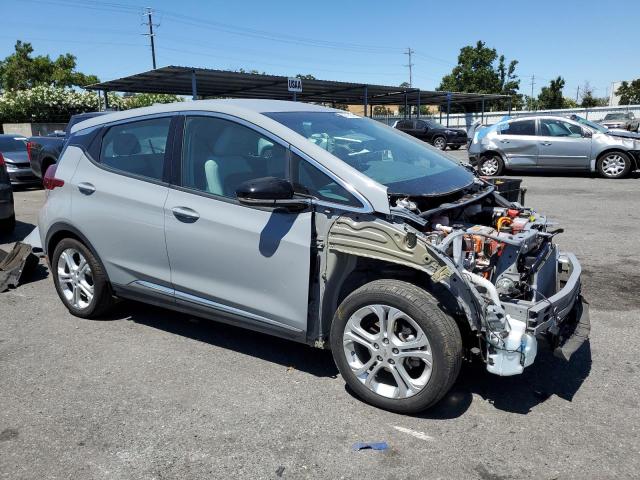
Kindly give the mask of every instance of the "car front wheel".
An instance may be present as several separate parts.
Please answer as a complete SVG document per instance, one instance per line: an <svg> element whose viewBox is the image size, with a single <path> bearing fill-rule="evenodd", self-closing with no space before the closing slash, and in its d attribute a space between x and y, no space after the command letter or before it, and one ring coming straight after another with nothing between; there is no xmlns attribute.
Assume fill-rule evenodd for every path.
<svg viewBox="0 0 640 480"><path fill-rule="evenodd" d="M626 176L631 169L631 159L625 152L609 152L599 158L597 165L600 175L606 178L618 179Z"/></svg>
<svg viewBox="0 0 640 480"><path fill-rule="evenodd" d="M446 138L442 136L438 136L433 139L433 146L436 148L440 150L445 150L447 146Z"/></svg>
<svg viewBox="0 0 640 480"><path fill-rule="evenodd" d="M494 176L499 175L503 172L504 168L504 164L501 158L497 155L493 155L489 156L486 156L481 159L478 166L478 170L481 175L486 176Z"/></svg>
<svg viewBox="0 0 640 480"><path fill-rule="evenodd" d="M113 299L106 275L97 259L85 245L73 238L66 238L58 243L51 258L51 268L55 286L60 298L72 315L84 318L96 318L109 309L113 303Z"/></svg>
<svg viewBox="0 0 640 480"><path fill-rule="evenodd" d="M440 310L437 300L426 291L412 284L397 280L378 280L367 284L350 294L339 307L333 321L330 340L333 357L341 374L351 389L358 397L375 406L400 413L416 413L434 405L448 392L458 376L462 359L462 343L460 331L454 319Z"/></svg>

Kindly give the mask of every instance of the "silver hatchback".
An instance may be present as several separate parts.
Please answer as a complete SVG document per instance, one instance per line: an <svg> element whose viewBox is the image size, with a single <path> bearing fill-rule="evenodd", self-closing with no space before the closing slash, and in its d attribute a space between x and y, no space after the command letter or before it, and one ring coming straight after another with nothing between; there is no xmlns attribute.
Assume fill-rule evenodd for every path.
<svg viewBox="0 0 640 480"><path fill-rule="evenodd" d="M476 165L480 174L487 176L499 175L506 170L522 171L533 170L551 170L597 172L605 178L621 178L640 167L640 136L634 133L609 130L605 127L576 116L569 118L554 116L532 116L510 119L476 131L469 147L469 157L472 165Z"/></svg>

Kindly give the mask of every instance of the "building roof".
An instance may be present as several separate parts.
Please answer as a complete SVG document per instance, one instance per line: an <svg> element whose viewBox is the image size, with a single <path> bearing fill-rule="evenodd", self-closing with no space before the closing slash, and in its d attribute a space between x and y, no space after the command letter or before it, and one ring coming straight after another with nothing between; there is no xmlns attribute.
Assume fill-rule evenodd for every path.
<svg viewBox="0 0 640 480"><path fill-rule="evenodd" d="M197 95L203 97L288 100L293 99L293 94L288 91L288 77L280 76L178 66L167 66L126 77L87 86L88 90L96 90L141 93L159 93L185 95ZM376 105L393 105L404 104L406 96L408 104L437 105L445 105L450 100L452 104L478 102L486 100L509 99L504 95L427 91L414 88L359 83L302 79L303 92L295 94L298 101L346 104L363 104Z"/></svg>

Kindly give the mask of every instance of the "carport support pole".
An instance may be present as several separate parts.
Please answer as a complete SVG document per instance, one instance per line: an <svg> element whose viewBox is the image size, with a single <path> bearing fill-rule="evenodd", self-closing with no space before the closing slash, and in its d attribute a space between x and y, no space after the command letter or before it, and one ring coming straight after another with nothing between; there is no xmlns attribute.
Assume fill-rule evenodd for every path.
<svg viewBox="0 0 640 480"><path fill-rule="evenodd" d="M407 111L408 107L407 102L407 95L405 91L404 98L404 117L406 120L407 116Z"/></svg>
<svg viewBox="0 0 640 480"><path fill-rule="evenodd" d="M446 126L449 127L449 119L450 111L451 99L449 95L447 97L447 113L446 122Z"/></svg>
<svg viewBox="0 0 640 480"><path fill-rule="evenodd" d="M418 91L417 106L417 119L421 118L420 117L421 101L421 93L422 92Z"/></svg>
<svg viewBox="0 0 640 480"><path fill-rule="evenodd" d="M484 123L484 119L485 105L485 101L483 97L481 104L481 123Z"/></svg>
<svg viewBox="0 0 640 480"><path fill-rule="evenodd" d="M511 116L512 104L512 99L513 98L509 97L508 104L508 115Z"/></svg>
<svg viewBox="0 0 640 480"><path fill-rule="evenodd" d="M192 92L192 98L193 100L197 100L197 83L196 74L195 70L192 70L191 74Z"/></svg>
<svg viewBox="0 0 640 480"><path fill-rule="evenodd" d="M294 90L293 95L293 101L296 102L297 100L297 94Z"/></svg>
<svg viewBox="0 0 640 480"><path fill-rule="evenodd" d="M364 99L363 103L364 111L364 116L367 117L368 103L368 88L365 84L364 89Z"/></svg>
<svg viewBox="0 0 640 480"><path fill-rule="evenodd" d="M105 109L106 112L109 108L109 105L108 94L107 90L104 90L103 93L104 97Z"/></svg>

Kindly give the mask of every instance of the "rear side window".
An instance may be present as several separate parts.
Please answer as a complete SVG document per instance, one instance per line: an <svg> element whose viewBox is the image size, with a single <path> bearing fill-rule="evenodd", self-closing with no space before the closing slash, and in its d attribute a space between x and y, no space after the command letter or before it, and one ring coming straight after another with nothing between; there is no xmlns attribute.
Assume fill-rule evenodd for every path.
<svg viewBox="0 0 640 480"><path fill-rule="evenodd" d="M531 120L524 120L511 122L506 124L500 130L501 135L524 135L535 136L535 120Z"/></svg>
<svg viewBox="0 0 640 480"><path fill-rule="evenodd" d="M159 118L116 125L108 129L103 138L100 155L100 163L115 170L156 180L162 180L167 143L171 121L170 117Z"/></svg>

